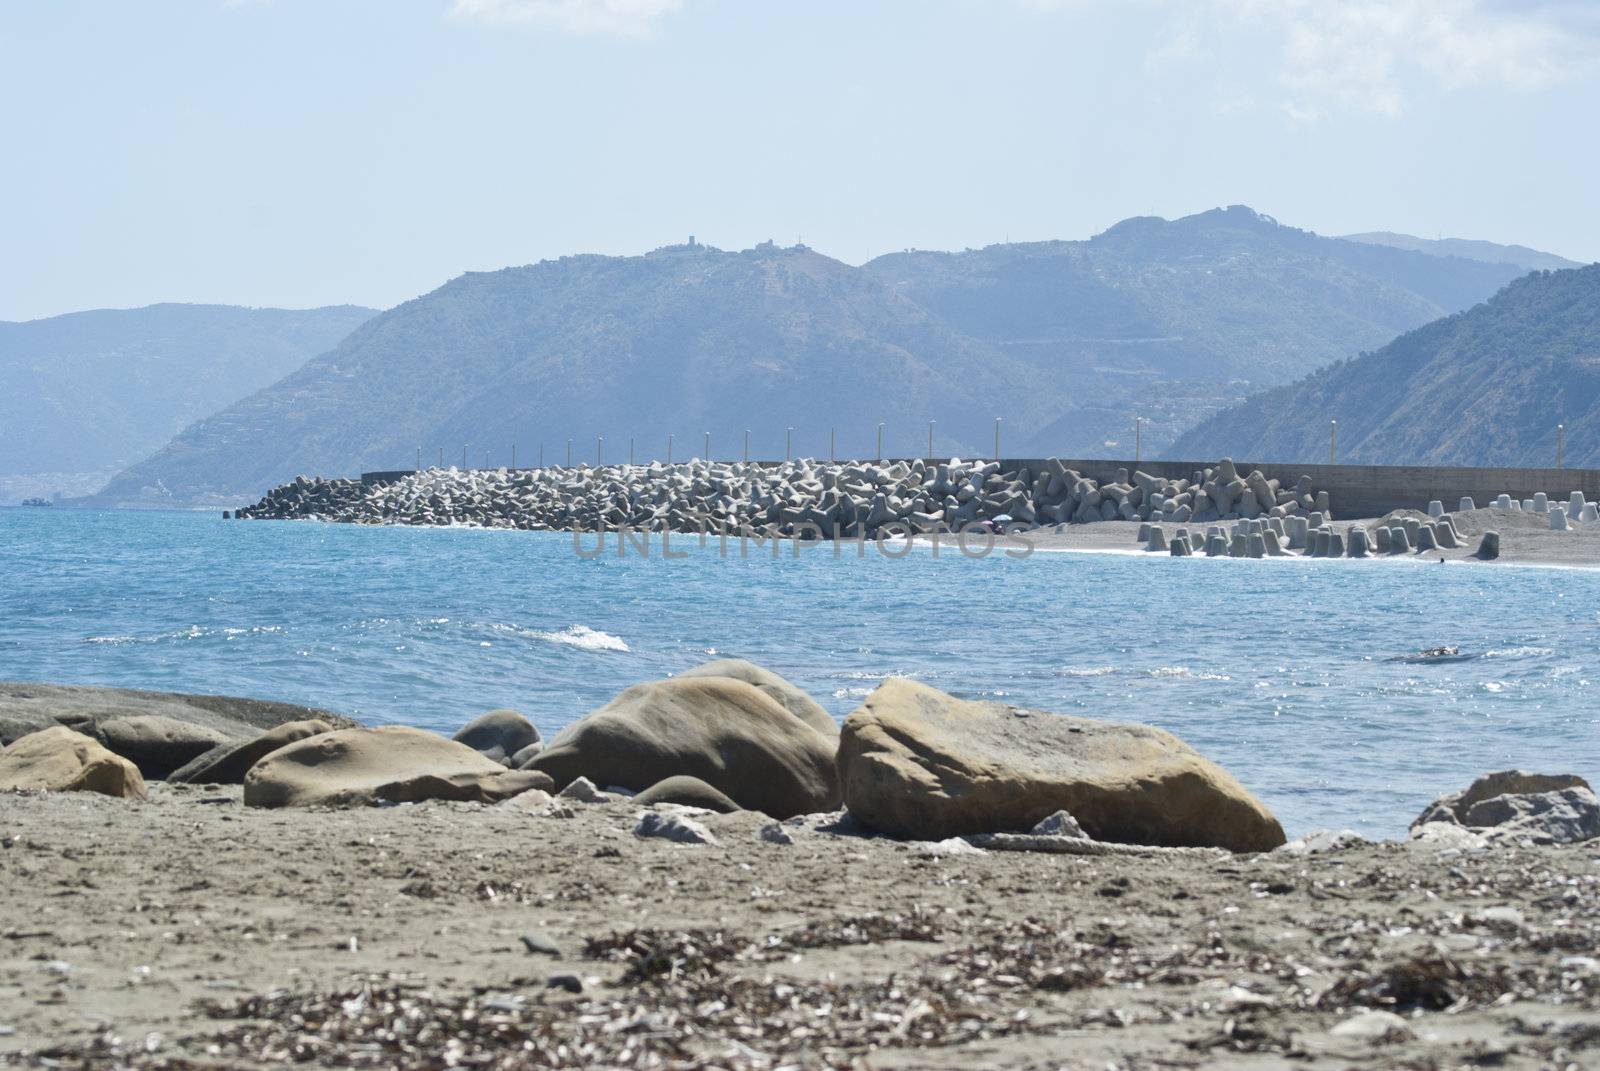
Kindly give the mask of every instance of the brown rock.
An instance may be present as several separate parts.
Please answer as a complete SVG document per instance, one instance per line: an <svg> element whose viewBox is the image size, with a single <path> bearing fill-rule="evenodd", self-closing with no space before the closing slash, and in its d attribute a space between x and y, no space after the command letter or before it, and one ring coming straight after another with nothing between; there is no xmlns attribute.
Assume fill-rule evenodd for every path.
<svg viewBox="0 0 1600 1071"><path fill-rule="evenodd" d="M227 742L229 738L217 729L161 715L137 715L106 720L99 723L97 736L107 749L135 763L145 779L161 780L190 761Z"/></svg>
<svg viewBox="0 0 1600 1071"><path fill-rule="evenodd" d="M58 726L24 736L0 753L0 790L90 791L116 797L142 800L147 798L145 783L135 763L110 751L88 736L62 726Z"/></svg>
<svg viewBox="0 0 1600 1071"><path fill-rule="evenodd" d="M740 659L722 659L702 664L680 674L679 678L700 677L724 677L742 681L755 686L814 729L830 736L836 736L839 730L838 724L826 710L806 693L779 675L748 661Z"/></svg>
<svg viewBox="0 0 1600 1071"><path fill-rule="evenodd" d="M373 729L352 729L319 734L278 749L257 762L244 778L244 803L248 806L268 807L325 805L346 806L379 802L414 802L432 799L495 802L528 790L553 788L550 777L533 771L513 771L463 745L423 730L396 726Z"/></svg>
<svg viewBox="0 0 1600 1071"><path fill-rule="evenodd" d="M540 736L536 728L519 712L509 709L496 709L479 716L468 723L451 738L506 766L514 766L513 757L530 746L540 742Z"/></svg>
<svg viewBox="0 0 1600 1071"><path fill-rule="evenodd" d="M861 824L897 836L934 840L969 834L1027 830L1057 810L1067 809L1093 839L1120 843L1224 848L1235 851L1267 851L1286 842L1282 829L1272 814L1229 774L1168 732L1144 726L1112 723L1015 708L998 703L963 701L907 679L886 680L842 725L838 762L846 806Z"/></svg>
<svg viewBox="0 0 1600 1071"><path fill-rule="evenodd" d="M606 705L567 727L529 765L550 774L561 787L582 775L597 784L639 789L676 775L694 776L721 792L745 810L759 810L778 818L836 809L839 797L833 738L815 730L758 687L726 676L693 676L639 684L624 691Z"/></svg>
<svg viewBox="0 0 1600 1071"><path fill-rule="evenodd" d="M312 736L334 731L334 727L317 718L304 721L290 722L268 731L245 743L213 749L170 774L168 779L177 783L242 784L248 771L264 757L288 745Z"/></svg>
<svg viewBox="0 0 1600 1071"><path fill-rule="evenodd" d="M649 806L659 803L665 803L704 808L721 813L732 813L742 809L723 793L695 777L679 775L664 779L635 796L631 802L640 806Z"/></svg>

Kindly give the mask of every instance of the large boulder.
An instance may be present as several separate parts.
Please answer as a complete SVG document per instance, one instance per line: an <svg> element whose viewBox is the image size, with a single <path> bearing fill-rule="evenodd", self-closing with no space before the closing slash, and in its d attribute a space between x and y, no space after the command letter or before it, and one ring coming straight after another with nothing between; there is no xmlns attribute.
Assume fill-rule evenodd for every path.
<svg viewBox="0 0 1600 1071"><path fill-rule="evenodd" d="M692 676L635 685L559 733L529 765L564 785L583 775L597 784L640 790L677 774L695 777L723 793L743 809L758 810L779 818L834 809L840 801L832 737L815 730L757 686L727 676Z"/></svg>
<svg viewBox="0 0 1600 1071"><path fill-rule="evenodd" d="M512 765L512 758L525 748L540 741L538 730L519 712L509 709L497 709L485 713L470 721L451 738L503 765Z"/></svg>
<svg viewBox="0 0 1600 1071"><path fill-rule="evenodd" d="M115 720L146 716L158 716L215 731L230 740L247 741L262 731L287 722L318 718L338 728L356 727L356 722L323 710L290 704L246 698L23 682L0 682L0 745L6 745L23 736L61 724L98 739L101 725Z"/></svg>
<svg viewBox="0 0 1600 1071"><path fill-rule="evenodd" d="M730 813L740 810L739 806L720 791L697 778L684 775L676 775L662 780L636 795L631 802L646 807L658 804L671 804L701 808L721 813Z"/></svg>
<svg viewBox="0 0 1600 1071"><path fill-rule="evenodd" d="M171 772L228 741L229 737L215 729L162 715L137 715L106 720L99 723L97 735L106 748L136 764L144 778L151 780L166 779Z"/></svg>
<svg viewBox="0 0 1600 1071"><path fill-rule="evenodd" d="M425 731L392 725L384 728L342 730L309 737L272 752L253 765L244 778L244 802L247 806L268 807L325 805L346 806L382 802L413 802L436 799L493 803L531 789L552 789L550 777L533 771L512 771L466 746Z"/></svg>
<svg viewBox="0 0 1600 1071"><path fill-rule="evenodd" d="M309 737L334 731L333 726L318 718L302 721L290 722L270 730L245 743L221 746L201 755L168 775L168 780L179 783L242 785L247 772L261 759L282 748Z"/></svg>
<svg viewBox="0 0 1600 1071"><path fill-rule="evenodd" d="M843 724L837 761L847 809L862 825L896 836L932 840L979 833L1026 831L1059 809L1070 812L1093 839L1130 844L1219 847L1235 851L1270 851L1286 842L1281 826L1268 810L1225 771L1170 733L1150 727L1097 721L1017 708L994 702L963 701L916 682L896 678L885 681Z"/></svg>
<svg viewBox="0 0 1600 1071"><path fill-rule="evenodd" d="M113 753L88 736L63 726L56 726L22 737L0 753L0 790L88 791L116 797L141 800L147 798L145 783L136 765L129 760Z"/></svg>
<svg viewBox="0 0 1600 1071"><path fill-rule="evenodd" d="M809 695L782 677L760 666L742 659L721 659L699 665L680 674L679 678L698 677L724 677L742 681L755 686L814 729L831 736L838 734L838 724L828 712Z"/></svg>

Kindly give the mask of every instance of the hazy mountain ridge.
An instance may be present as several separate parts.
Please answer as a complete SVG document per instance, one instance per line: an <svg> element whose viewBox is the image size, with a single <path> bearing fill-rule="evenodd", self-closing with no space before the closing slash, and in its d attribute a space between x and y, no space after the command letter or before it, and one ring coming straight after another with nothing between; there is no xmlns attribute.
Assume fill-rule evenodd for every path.
<svg viewBox="0 0 1600 1071"><path fill-rule="evenodd" d="M128 310L95 310L24 322L0 322L0 501L53 492L86 494L117 470L154 451L189 424L278 379L329 347L374 313L351 305L305 310L262 309L213 305L163 304Z"/></svg>
<svg viewBox="0 0 1600 1071"><path fill-rule="evenodd" d="M1490 265L1326 238L1278 223L1241 205L1169 221L1147 216L1125 220L1086 241L1030 243L956 253L901 253L878 258L864 267L957 328L1075 383L1065 412L1030 438L1037 446L1082 455L1103 446L1107 429L1121 428L1130 436L1135 412L1147 419L1145 446L1160 446L1207 414L1266 386L1288 382L1335 359L1385 343L1401 332L1483 299L1520 273L1511 265Z"/></svg>
<svg viewBox="0 0 1600 1071"><path fill-rule="evenodd" d="M1346 240L1426 253L1438 256L1451 256L1489 263L1509 263L1526 271L1539 270L1558 270L1583 266L1580 262L1517 244L1507 245L1485 241L1454 238L1426 239L1404 233L1377 231L1339 236Z"/></svg>
<svg viewBox="0 0 1600 1071"><path fill-rule="evenodd" d="M1205 457L1229 453L1272 461L1311 461L1327 457L1329 420L1339 421L1339 461L1387 464L1555 466L1557 424L1566 424L1564 463L1571 467L1600 466L1600 265L1554 272L1538 272L1515 281L1487 302L1404 335L1384 348L1326 368L1296 383L1257 396L1202 423L1169 447L1169 457Z"/></svg>
<svg viewBox="0 0 1600 1071"><path fill-rule="evenodd" d="M163 486L176 500L231 502L300 473L410 467L420 445L428 462L458 463L465 442L473 464L508 464L511 444L519 443L521 464L533 464L542 441L548 463L564 460L567 437L574 439L574 460L594 461L597 436L604 436L608 460L626 460L631 435L640 458L662 455L671 432L678 459L702 453L706 430L718 457L741 455L744 429L750 427L752 456L783 455L786 426L796 426L795 451L825 456L830 426L837 428L840 453L871 453L880 419L895 429L884 449L910 453L929 412L941 414L940 447L969 451L987 438L996 411L1043 419L1048 402L1029 394L1027 366L951 330L855 269L809 250L765 247L733 254L701 246L671 248L638 257L579 256L463 277L377 318L293 375L190 428L155 456L116 477L101 500L159 502Z"/></svg>
<svg viewBox="0 0 1600 1071"><path fill-rule="evenodd" d="M714 456L739 457L749 427L753 457L783 457L790 425L794 452L826 457L833 427L839 455L874 455L877 423L884 422L886 454L926 452L928 420L936 420L936 453L992 451L994 416L1004 417L1006 451L1097 455L1131 446L1133 414L1147 418L1143 448L1151 454L1206 414L1242 399L1255 384L1283 381L1489 296L1517 269L1317 237L1236 206L1178 220L1132 219L1086 241L1026 243L959 253L895 253L856 269L803 247L727 251L678 245L635 257L575 256L459 278L373 319L332 350L285 379L188 428L161 451L117 476L95 503L235 504L301 472L328 474L413 466L420 446L424 463L459 463L464 442L473 465L508 463L513 442L521 464L562 461L571 436L574 460L593 461L599 435L610 461L625 460L631 436L639 459L663 456L669 432L678 458L700 454L708 430Z"/></svg>

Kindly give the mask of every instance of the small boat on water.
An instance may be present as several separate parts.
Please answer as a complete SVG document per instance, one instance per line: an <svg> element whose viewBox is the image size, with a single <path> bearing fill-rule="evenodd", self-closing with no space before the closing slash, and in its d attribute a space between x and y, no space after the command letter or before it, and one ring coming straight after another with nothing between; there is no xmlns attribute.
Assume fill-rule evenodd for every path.
<svg viewBox="0 0 1600 1071"><path fill-rule="evenodd" d="M25 507L51 507L52 503L46 499L40 498L29 498L22 501L21 505Z"/></svg>

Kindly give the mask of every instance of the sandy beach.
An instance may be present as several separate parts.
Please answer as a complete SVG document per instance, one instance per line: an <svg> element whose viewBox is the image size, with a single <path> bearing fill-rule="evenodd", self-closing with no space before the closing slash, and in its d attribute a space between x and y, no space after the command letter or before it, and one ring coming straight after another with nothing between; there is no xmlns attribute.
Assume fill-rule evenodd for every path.
<svg viewBox="0 0 1600 1071"><path fill-rule="evenodd" d="M241 808L238 789L154 784L147 804L79 794L8 796L1 862L7 899L0 920L0 1064L43 1067L227 1068L290 1065L325 1067L907 1067L1580 1068L1600 1057L1600 841L1567 848L1498 848L1474 854L1406 844L1369 845L1325 854L1108 858L995 852L975 854L793 825L794 845L763 843L753 813L706 817L718 845L683 845L633 836L633 803L435 803L349 810L264 811Z"/></svg>

